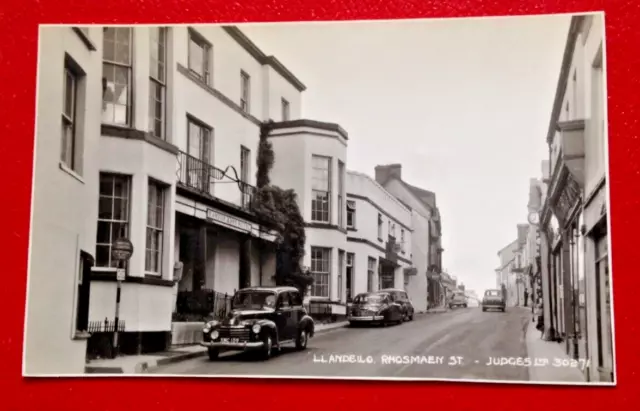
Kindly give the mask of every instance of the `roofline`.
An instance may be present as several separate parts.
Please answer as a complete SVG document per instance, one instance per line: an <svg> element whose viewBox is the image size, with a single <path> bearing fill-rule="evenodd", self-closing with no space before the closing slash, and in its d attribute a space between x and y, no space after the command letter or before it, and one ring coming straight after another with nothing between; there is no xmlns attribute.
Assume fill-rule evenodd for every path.
<svg viewBox="0 0 640 411"><path fill-rule="evenodd" d="M394 175L391 175L385 182L385 184L390 181L395 180L402 184L411 194L412 196L431 211L437 210L439 215L439 210L437 205L433 206L422 199L417 194L414 190L418 189L432 193L435 195L436 194L430 191L418 188L411 185Z"/></svg>
<svg viewBox="0 0 640 411"><path fill-rule="evenodd" d="M500 253L509 247L513 245L513 244L518 242L518 240L517 238L499 250L497 253L498 257L500 254Z"/></svg>
<svg viewBox="0 0 640 411"><path fill-rule="evenodd" d="M407 206L390 193L380 184L373 178L367 174L358 171L352 170L347 169L345 173L350 174L357 176L363 177L367 179L371 182L378 188L384 192L387 193L391 200L411 214L411 208Z"/></svg>
<svg viewBox="0 0 640 411"><path fill-rule="evenodd" d="M581 25L586 16L572 16L566 42L559 76L549 125L547 135L547 144L551 143L557 128L557 121L562 108L562 104L564 97L569 76L569 72L575 51L575 47Z"/></svg>
<svg viewBox="0 0 640 411"><path fill-rule="evenodd" d="M306 91L306 86L288 69L273 55L267 55L236 26L221 26L232 38L263 66L266 65L270 66L291 84L300 92Z"/></svg>

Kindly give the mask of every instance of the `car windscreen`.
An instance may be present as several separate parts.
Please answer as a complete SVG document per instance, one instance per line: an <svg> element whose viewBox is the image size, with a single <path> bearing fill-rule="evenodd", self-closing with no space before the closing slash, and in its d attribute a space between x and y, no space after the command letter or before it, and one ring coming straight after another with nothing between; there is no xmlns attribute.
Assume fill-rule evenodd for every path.
<svg viewBox="0 0 640 411"><path fill-rule="evenodd" d="M260 309L269 308L274 309L276 302L276 295L274 292L264 291L240 291L233 297L232 306L235 309Z"/></svg>
<svg viewBox="0 0 640 411"><path fill-rule="evenodd" d="M387 296L386 294L362 294L357 296L354 300L354 303L359 304L380 304L384 302Z"/></svg>

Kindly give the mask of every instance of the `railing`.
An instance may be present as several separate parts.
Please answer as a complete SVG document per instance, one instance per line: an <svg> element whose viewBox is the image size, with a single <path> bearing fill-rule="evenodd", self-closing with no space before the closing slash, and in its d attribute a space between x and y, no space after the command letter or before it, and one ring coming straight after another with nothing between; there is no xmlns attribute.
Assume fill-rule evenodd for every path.
<svg viewBox="0 0 640 411"><path fill-rule="evenodd" d="M249 208L256 191L255 187L243 181L238 175L234 167L230 166L222 170L200 159L181 151L178 155L178 160L179 166L177 174L178 178L178 184L198 191L208 196L214 197L214 186L216 181L221 182L226 178L228 180L223 183L229 183L236 184L241 193L240 204L243 208Z"/></svg>
<svg viewBox="0 0 640 411"><path fill-rule="evenodd" d="M203 289L194 291L179 291L177 297L176 305L177 313L177 319L189 320L190 319L194 320L208 318L219 320L223 319L231 309L231 303L233 296L228 294L219 293L211 289Z"/></svg>

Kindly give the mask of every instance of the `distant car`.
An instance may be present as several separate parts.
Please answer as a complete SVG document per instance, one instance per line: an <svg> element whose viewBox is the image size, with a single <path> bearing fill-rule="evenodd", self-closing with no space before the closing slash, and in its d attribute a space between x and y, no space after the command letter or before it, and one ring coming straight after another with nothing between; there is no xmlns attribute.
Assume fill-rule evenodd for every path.
<svg viewBox="0 0 640 411"><path fill-rule="evenodd" d="M202 346L207 347L210 360L216 360L221 351L243 351L254 350L259 352L264 359L269 359L275 350L280 350L284 344L294 344L297 349L302 350L306 349L309 338L314 336L315 327L313 319L308 315L303 305L303 300L298 290L293 287L253 287L239 290L234 296L232 302L232 309L223 321L210 321L204 325Z"/></svg>
<svg viewBox="0 0 640 411"><path fill-rule="evenodd" d="M403 315L403 321L412 321L414 317L415 309L405 290L397 289L390 289L383 289L378 291L383 292L387 292L391 297L392 301L400 305Z"/></svg>
<svg viewBox="0 0 640 411"><path fill-rule="evenodd" d="M462 307L467 308L468 305L467 298L463 293L455 293L449 303L449 308Z"/></svg>
<svg viewBox="0 0 640 411"><path fill-rule="evenodd" d="M491 290L486 290L482 302L482 310L483 312L491 309L498 310L505 312L506 307L506 303L502 291L498 289L489 289Z"/></svg>
<svg viewBox="0 0 640 411"><path fill-rule="evenodd" d="M386 325L392 323L402 323L404 318L404 313L401 307L398 303L393 301L391 295L387 292L375 292L363 293L356 295L349 309L348 316L348 320L351 326L367 324L377 324Z"/></svg>

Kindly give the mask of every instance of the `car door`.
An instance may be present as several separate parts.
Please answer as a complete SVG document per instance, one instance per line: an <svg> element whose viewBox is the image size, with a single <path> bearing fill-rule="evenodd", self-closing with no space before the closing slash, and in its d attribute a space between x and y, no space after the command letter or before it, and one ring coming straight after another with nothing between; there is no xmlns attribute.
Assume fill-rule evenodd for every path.
<svg viewBox="0 0 640 411"><path fill-rule="evenodd" d="M403 307L403 313L408 316L410 316L412 312L412 305L406 292L401 292L402 303Z"/></svg>
<svg viewBox="0 0 640 411"><path fill-rule="evenodd" d="M402 317L402 309L398 294L397 292L389 292L391 303L392 320L395 321L399 321Z"/></svg>
<svg viewBox="0 0 640 411"><path fill-rule="evenodd" d="M279 294L278 299L276 305L276 325L280 341L287 340L291 338L291 325L292 309L290 300L290 296L288 292L283 292Z"/></svg>
<svg viewBox="0 0 640 411"><path fill-rule="evenodd" d="M298 326L304 314L303 301L301 296L299 292L289 292L292 309L291 322L291 328L293 333L293 338L297 337Z"/></svg>

